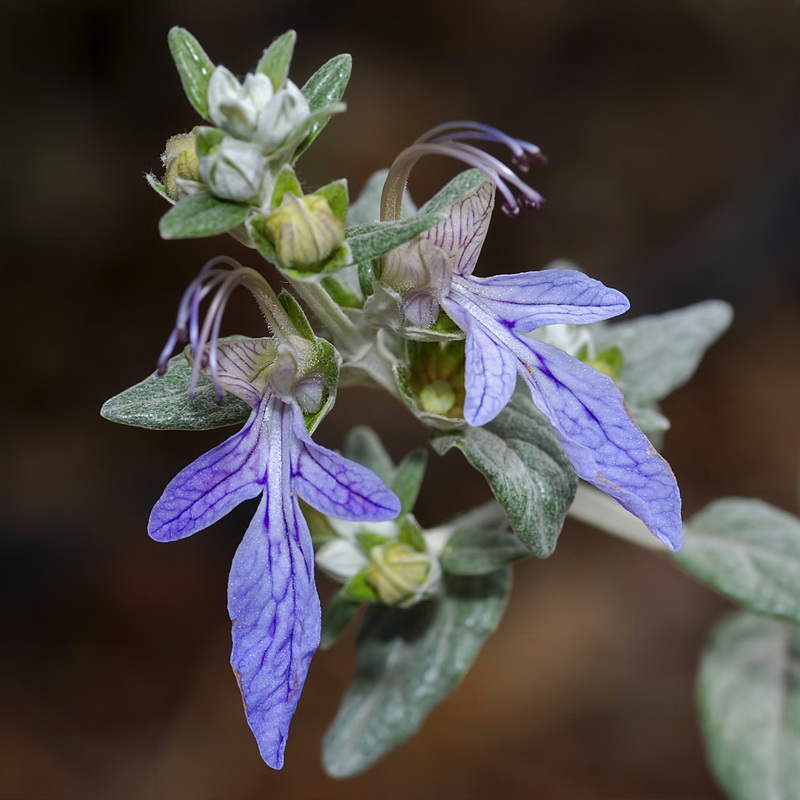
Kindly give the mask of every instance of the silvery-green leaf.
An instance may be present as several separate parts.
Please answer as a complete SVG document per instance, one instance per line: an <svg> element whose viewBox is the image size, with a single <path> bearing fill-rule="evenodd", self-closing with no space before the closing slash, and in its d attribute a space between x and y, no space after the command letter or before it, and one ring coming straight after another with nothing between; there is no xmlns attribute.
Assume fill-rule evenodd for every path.
<svg viewBox="0 0 800 800"><path fill-rule="evenodd" d="M297 178L294 168L291 165L287 164L282 167L275 181L270 203L272 208L276 208L280 205L284 195L289 192L299 197L303 195L301 184Z"/></svg>
<svg viewBox="0 0 800 800"><path fill-rule="evenodd" d="M176 26L169 31L168 38L169 47L187 97L194 108L202 117L208 119L208 87L211 76L216 68L196 39L185 29Z"/></svg>
<svg viewBox="0 0 800 800"><path fill-rule="evenodd" d="M358 426L350 431L345 441L344 452L345 456L365 466L381 478L386 485L393 490L400 500L402 505L401 516L410 512L416 500L427 463L427 453L423 450L412 451L396 466L384 448L378 436L370 427Z"/></svg>
<svg viewBox="0 0 800 800"><path fill-rule="evenodd" d="M489 179L481 170L471 169L461 173L454 178L440 191L420 208L420 213L425 214L432 212L438 212L458 200L472 194Z"/></svg>
<svg viewBox="0 0 800 800"><path fill-rule="evenodd" d="M288 291L282 290L278 298L281 306L291 321L294 328L302 337L310 341L317 343L323 340L318 340L310 323L302 307L295 297Z"/></svg>
<svg viewBox="0 0 800 800"><path fill-rule="evenodd" d="M323 277L321 283L333 300L342 308L361 308L364 303L357 282L353 285L352 275L357 277L355 269L352 265L337 272L336 277L329 276Z"/></svg>
<svg viewBox="0 0 800 800"><path fill-rule="evenodd" d="M379 257L439 223L443 217L437 213L421 213L416 215L398 220L386 222L358 225L347 230L347 240L350 245L354 263L359 263Z"/></svg>
<svg viewBox="0 0 800 800"><path fill-rule="evenodd" d="M406 514L412 511L418 495L427 464L427 451L419 449L410 453L400 462L395 470L389 486L401 501L401 510L400 515Z"/></svg>
<svg viewBox="0 0 800 800"><path fill-rule="evenodd" d="M145 179L151 188L164 199L168 201L171 205L175 205L176 201L167 194L162 182L158 180L153 173L146 173Z"/></svg>
<svg viewBox="0 0 800 800"><path fill-rule="evenodd" d="M287 78L297 36L295 30L289 30L275 40L264 52L257 66L257 72L263 73L269 77L276 93Z"/></svg>
<svg viewBox="0 0 800 800"><path fill-rule="evenodd" d="M458 530L449 538L440 558L443 569L448 573L463 575L483 575L493 572L529 555L527 548L516 538L507 531L496 529L490 530L466 528Z"/></svg>
<svg viewBox="0 0 800 800"><path fill-rule="evenodd" d="M343 451L346 457L363 465L380 477L382 481L388 485L393 479L395 471L395 466L391 458L383 446L378 436L371 428L362 425L354 428L349 432L345 440Z"/></svg>
<svg viewBox="0 0 800 800"><path fill-rule="evenodd" d="M247 219L246 226L246 232L255 247L261 256L270 263L277 265L278 261L277 254L266 225L267 217L257 213L252 215Z"/></svg>
<svg viewBox="0 0 800 800"><path fill-rule="evenodd" d="M167 239L208 237L227 232L244 222L250 209L248 205L218 199L209 193L204 192L187 196L182 199L160 219L159 230L162 238Z"/></svg>
<svg viewBox="0 0 800 800"><path fill-rule="evenodd" d="M356 615L361 605L349 599L343 591L339 590L334 594L323 611L320 646L323 650L329 648L339 639Z"/></svg>
<svg viewBox="0 0 800 800"><path fill-rule="evenodd" d="M352 57L348 54L342 54L331 59L312 75L301 90L307 100L312 114L339 103L349 82L352 66ZM323 129L329 120L329 116L322 116L312 126L307 136L295 151L293 158L297 159L310 145Z"/></svg>
<svg viewBox="0 0 800 800"><path fill-rule="evenodd" d="M531 553L539 557L551 556L577 487L577 477L555 436L549 423L524 394L518 392L503 412L489 424L481 428L469 427L458 431L433 433L432 446L441 454L455 446L462 451L470 464L485 476L498 502L502 505L517 536Z"/></svg>
<svg viewBox="0 0 800 800"><path fill-rule="evenodd" d="M800 627L742 612L729 617L715 629L703 654L698 679L699 714L711 766L719 783L731 800L800 800Z"/></svg>
<svg viewBox="0 0 800 800"><path fill-rule="evenodd" d="M170 359L166 373L162 378L154 374L105 402L100 412L103 417L117 423L157 430L203 430L243 423L250 414L250 407L237 397L226 393L221 404L217 404L217 399L211 382L201 376L193 400L188 399L188 387L191 374L191 367L182 354Z"/></svg>
<svg viewBox="0 0 800 800"><path fill-rule="evenodd" d="M800 519L756 499L729 498L716 501L689 521L685 528L683 549L671 555L687 572L748 609L800 623Z"/></svg>
<svg viewBox="0 0 800 800"><path fill-rule="evenodd" d="M416 732L430 711L453 691L477 655L486 638L496 627L503 612L510 587L510 571L506 570L485 576L473 577L448 576L445 580L445 592L435 599L406 609L372 605L368 610L358 638L356 675L343 700L333 724L326 734L323 747L323 765L334 778L352 776L366 769Z"/></svg>
<svg viewBox="0 0 800 800"><path fill-rule="evenodd" d="M598 351L617 345L624 353L624 365L618 382L629 405L645 407L661 399L687 382L694 373L706 349L727 329L732 319L732 311L729 305L722 301L711 300L679 310L655 316L648 316L630 321L592 327Z"/></svg>
<svg viewBox="0 0 800 800"><path fill-rule="evenodd" d="M327 201L331 210L335 216L343 222L346 218L349 200L347 179L339 179L323 186L313 192L314 194L324 197Z"/></svg>

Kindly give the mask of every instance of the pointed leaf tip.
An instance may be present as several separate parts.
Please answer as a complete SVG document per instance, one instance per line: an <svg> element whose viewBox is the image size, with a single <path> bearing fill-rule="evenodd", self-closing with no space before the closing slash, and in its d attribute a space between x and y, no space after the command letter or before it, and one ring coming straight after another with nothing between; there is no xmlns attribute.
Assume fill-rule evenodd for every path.
<svg viewBox="0 0 800 800"><path fill-rule="evenodd" d="M257 66L257 71L265 74L270 78L275 92L279 89L287 78L297 37L295 30L289 30L274 41L264 52Z"/></svg>
<svg viewBox="0 0 800 800"><path fill-rule="evenodd" d="M208 119L208 86L215 66L195 37L183 28L176 26L169 31L168 38L169 47L187 97L194 108L203 118Z"/></svg>

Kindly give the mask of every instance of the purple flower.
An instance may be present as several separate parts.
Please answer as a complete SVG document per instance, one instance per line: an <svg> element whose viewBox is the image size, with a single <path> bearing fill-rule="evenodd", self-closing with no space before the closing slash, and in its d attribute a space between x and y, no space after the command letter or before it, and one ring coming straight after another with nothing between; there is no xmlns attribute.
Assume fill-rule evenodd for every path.
<svg viewBox="0 0 800 800"><path fill-rule="evenodd" d="M312 442L307 429L306 415L324 413L325 382L317 348L326 344L309 340L296 331L261 276L237 265L229 271L218 266L213 261L185 293L176 329L191 331L189 357L197 371L212 375L218 392L229 391L246 401L254 409L242 430L183 469L168 485L152 511L148 527L149 535L160 542L182 539L213 524L244 500L260 496L260 503L233 560L228 587L228 606L233 625L231 662L243 696L246 714L264 760L273 768L282 767L289 724L297 704L311 660L320 640L320 606L314 582L314 557L310 533L298 503L299 498L325 514L342 519L380 521L394 518L401 509L397 498L370 470ZM219 320L231 290L243 284L256 296L276 337L218 342ZM204 325L199 324L199 302L213 289L217 291Z"/></svg>
<svg viewBox="0 0 800 800"><path fill-rule="evenodd" d="M482 170L489 180L472 193L443 209L444 221L384 257L381 279L401 294L408 323L420 329L433 324L441 307L466 335L465 418L470 425L481 426L495 418L511 399L519 375L529 387L534 404L547 416L577 474L609 495L642 520L655 535L672 550L681 544L680 495L670 468L628 414L622 395L611 379L555 347L525 335L540 327L560 323L585 324L618 316L630 307L624 295L577 271L556 269L481 278L472 275L489 225L496 186L506 198L504 208L514 217L519 210L509 183L521 190L521 205L534 205L537 195L499 161L460 141L449 142L449 137L491 139L509 146L514 154L539 152L535 147L473 123L461 123L446 137L437 130L403 152L389 173L382 203L384 218L399 217L402 193L398 191L418 157L432 153L452 156Z"/></svg>

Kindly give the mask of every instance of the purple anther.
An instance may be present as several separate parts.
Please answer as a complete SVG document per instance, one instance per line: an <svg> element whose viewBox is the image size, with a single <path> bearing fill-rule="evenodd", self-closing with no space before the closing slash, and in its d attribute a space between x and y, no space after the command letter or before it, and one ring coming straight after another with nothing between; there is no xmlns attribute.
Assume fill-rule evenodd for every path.
<svg viewBox="0 0 800 800"><path fill-rule="evenodd" d="M520 195L519 200L522 206L527 209L538 209L545 200L537 193L532 191L529 193L524 193Z"/></svg>
<svg viewBox="0 0 800 800"><path fill-rule="evenodd" d="M512 152L512 163L524 171L528 169L531 158L540 156L540 149L532 143L512 137L497 128L473 121L453 121L435 127L419 138L418 142L428 141L433 142L450 142L466 140L478 140L496 142L507 147Z"/></svg>
<svg viewBox="0 0 800 800"><path fill-rule="evenodd" d="M528 154L524 153L512 155L511 161L513 165L523 172L528 172L530 167L530 158Z"/></svg>
<svg viewBox="0 0 800 800"><path fill-rule="evenodd" d="M400 218L403 190L414 165L423 155L441 155L454 158L471 167L481 170L494 185L504 199L504 207L509 215L518 216L520 209L520 204L526 208L537 208L542 202L541 196L530 187L507 165L494 156L470 144L466 144L464 140L478 140L501 144L511 151L511 163L521 171L527 171L533 159L544 161L539 148L531 143L511 137L496 128L472 121L454 121L437 126L427 132L397 157L387 176L381 201L381 220ZM520 202L515 198L512 186L520 192Z"/></svg>

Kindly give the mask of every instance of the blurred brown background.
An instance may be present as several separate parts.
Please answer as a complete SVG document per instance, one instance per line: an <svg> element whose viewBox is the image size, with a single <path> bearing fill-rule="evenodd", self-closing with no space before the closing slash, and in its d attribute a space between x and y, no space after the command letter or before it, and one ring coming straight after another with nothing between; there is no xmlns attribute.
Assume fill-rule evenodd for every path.
<svg viewBox="0 0 800 800"><path fill-rule="evenodd" d="M246 727L229 667L225 587L229 561L252 510L248 506L188 542L159 546L144 533L149 508L176 471L220 439L222 434L154 433L113 426L97 416L102 400L147 375L172 323L180 291L207 258L225 252L255 263L233 240L162 243L156 229L165 204L143 184L142 173L157 168L165 138L196 123L173 70L165 38L172 24L188 26L215 59L244 74L276 35L293 26L300 36L292 76L300 85L327 57L350 51L356 60L346 115L334 120L300 165L309 187L346 175L354 195L368 175L430 126L452 118L481 120L538 143L551 159L530 176L548 203L519 223L496 217L480 271L525 271L564 256L630 297L635 314L658 312L716 296L732 302L738 315L731 333L710 352L699 377L665 404L674 425L665 445L691 514L719 495L757 496L794 512L798 438L797 158L798 4L789 0L610 0L341 2L227 0L115 3L92 0L7 0L2 9L4 290L5 350L0 683L0 797L4 800L258 800L262 798L473 798L709 800L720 797L706 768L693 711L693 671L705 634L727 605L662 560L576 524L567 526L555 557L519 566L510 611L458 692L432 715L419 736L361 778L331 781L319 769L319 743L352 671L352 640L316 657L292 731L283 772L265 768ZM397 456L425 441L424 431L396 406L369 393L345 392L318 437L335 448L356 419L370 422ZM432 463L419 508L420 521L431 526L489 493L455 453ZM414 175L413 191L422 199L453 171L432 161ZM249 316L237 322L234 304L227 330L248 332Z"/></svg>

